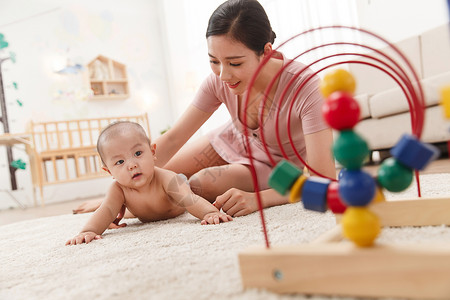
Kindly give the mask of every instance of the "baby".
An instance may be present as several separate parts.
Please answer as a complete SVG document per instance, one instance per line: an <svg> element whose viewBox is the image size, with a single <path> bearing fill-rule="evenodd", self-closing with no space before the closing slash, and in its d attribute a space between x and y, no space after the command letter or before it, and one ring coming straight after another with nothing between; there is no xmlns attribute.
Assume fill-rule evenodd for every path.
<svg viewBox="0 0 450 300"><path fill-rule="evenodd" d="M104 170L111 174L115 180L108 189L106 196L100 207L96 210L80 233L66 242L66 245L73 245L90 242L95 239L100 239L102 234L113 221L117 226L126 208L143 223L177 217L187 211L201 220L201 225L232 221L231 216L221 212L205 199L193 193L187 183L174 172L156 167L154 163L156 159L155 152L155 145L151 143L144 130L139 124L126 121L120 121L111 124L102 131L97 142L97 150L101 158Z"/></svg>

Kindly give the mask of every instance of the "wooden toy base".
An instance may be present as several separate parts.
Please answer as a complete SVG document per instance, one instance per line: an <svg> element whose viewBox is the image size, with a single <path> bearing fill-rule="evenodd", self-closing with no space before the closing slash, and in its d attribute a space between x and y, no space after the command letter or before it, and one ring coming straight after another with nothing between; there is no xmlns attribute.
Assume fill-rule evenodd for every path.
<svg viewBox="0 0 450 300"><path fill-rule="evenodd" d="M337 226L310 244L280 247L274 246L269 249L262 247L253 247L239 254L239 260L244 288L263 288L279 293L294 293L337 296L379 297L397 297L415 299L450 299L450 244L442 245L377 245L366 248L359 248L348 241L342 241L340 225ZM374 204L372 208L376 211L385 226L416 226L450 224L450 198L443 199L423 199L386 202Z"/></svg>

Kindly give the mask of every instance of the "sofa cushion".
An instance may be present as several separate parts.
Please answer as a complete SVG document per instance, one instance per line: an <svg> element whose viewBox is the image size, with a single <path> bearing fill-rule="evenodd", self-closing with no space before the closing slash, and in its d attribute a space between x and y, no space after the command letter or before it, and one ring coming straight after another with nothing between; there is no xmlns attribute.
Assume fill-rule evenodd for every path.
<svg viewBox="0 0 450 300"><path fill-rule="evenodd" d="M373 95L369 100L369 108L372 118L380 118L392 115L409 111L409 105L406 97L400 87L398 87ZM422 81L422 87L424 94L426 107L437 105L440 101L439 90L437 82L444 82L446 78L450 79L450 73L431 78L429 81Z"/></svg>
<svg viewBox="0 0 450 300"><path fill-rule="evenodd" d="M440 103L441 99L440 100L441 97L440 92L443 87L449 85L450 83L450 64L448 67L449 71L441 74L424 79L422 82L423 87L426 92L426 101L428 105L431 105Z"/></svg>
<svg viewBox="0 0 450 300"><path fill-rule="evenodd" d="M409 113L403 113L389 117L378 119L368 119L360 121L355 127L355 131L360 134L366 139L370 149L372 150L385 149L393 147L404 133L411 133L411 119ZM441 105L436 105L425 110L425 121L421 140L428 143L434 143L450 140L450 120L444 119L443 114L443 109Z"/></svg>
<svg viewBox="0 0 450 300"><path fill-rule="evenodd" d="M400 88L394 88L377 94L371 97L369 101L370 110L372 118L380 118L399 113L406 112L409 108L408 103L405 96Z"/></svg>
<svg viewBox="0 0 450 300"><path fill-rule="evenodd" d="M423 65L423 77L425 78L450 71L450 27L448 23L425 32L420 35L421 46Z"/></svg>
<svg viewBox="0 0 450 300"><path fill-rule="evenodd" d="M369 95L367 94L362 94L354 96L354 99L358 102L360 109L360 120L365 119L371 117L370 111L369 108Z"/></svg>
<svg viewBox="0 0 450 300"><path fill-rule="evenodd" d="M355 78L356 82L356 94L364 93L373 94L384 91L388 89L393 88L397 85L395 81L385 73L373 67L362 64L353 63L349 65L349 70ZM418 77L422 79L420 43L419 36L415 36L410 38L400 41L395 44L409 60L415 69ZM390 47L386 47L379 50L384 52L393 59L404 69L406 65ZM386 57L382 59L380 55L371 53L371 55L375 56L383 61L387 61ZM358 58L358 60L364 61L368 61L368 59ZM371 59L369 62L374 63ZM411 74L408 71L407 74Z"/></svg>

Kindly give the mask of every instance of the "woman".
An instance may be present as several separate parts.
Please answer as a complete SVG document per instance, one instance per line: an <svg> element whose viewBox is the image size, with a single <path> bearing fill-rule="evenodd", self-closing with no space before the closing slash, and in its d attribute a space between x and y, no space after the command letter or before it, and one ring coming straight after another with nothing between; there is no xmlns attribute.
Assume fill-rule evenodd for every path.
<svg viewBox="0 0 450 300"><path fill-rule="evenodd" d="M258 209L243 133L244 107L250 80L261 62L266 56L271 54L275 35L263 7L255 0L230 0L225 2L216 9L210 18L206 34L210 62L212 74L204 80L192 103L172 128L156 140L157 165L187 176L192 189L196 193L214 203L216 207L234 217L245 215L253 212ZM287 95L287 99L280 105L279 99L285 87L294 74L303 69L304 65L297 62L289 64L274 84L263 107L263 95L267 86L281 68L289 62L281 53L275 53L261 70L251 90L247 108L247 123L251 138L252 152L264 207L268 207L288 203L288 198L267 187L267 181L272 167L264 151L260 136L262 129L268 149L277 162L282 159L275 135L275 115L280 106L280 120L281 138L290 159L302 167L289 144L289 140L286 132L289 107L295 89L304 81L306 76L299 76ZM312 168L324 175L334 178L336 173L331 153L332 133L321 117L322 98L318 91L318 78L309 82L298 96L291 114L291 126L296 149ZM232 120L193 143L184 144L209 118L222 103L226 105ZM259 125L259 113L262 109L264 116L264 123Z"/></svg>

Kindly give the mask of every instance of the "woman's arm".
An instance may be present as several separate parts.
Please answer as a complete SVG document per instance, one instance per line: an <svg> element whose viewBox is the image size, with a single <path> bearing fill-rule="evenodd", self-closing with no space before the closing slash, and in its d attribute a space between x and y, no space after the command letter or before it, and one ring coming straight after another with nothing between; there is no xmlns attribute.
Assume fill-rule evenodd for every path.
<svg viewBox="0 0 450 300"><path fill-rule="evenodd" d="M171 129L155 140L157 158L156 165L159 167L163 167L202 125L208 120L212 113L205 112L197 108L191 104Z"/></svg>
<svg viewBox="0 0 450 300"><path fill-rule="evenodd" d="M333 138L331 129L326 129L321 131L306 135L305 136L305 141L308 161L307 161L310 166L315 170L323 175L328 177L332 179L336 179L336 170L332 150ZM312 172L311 176L312 175L317 175Z"/></svg>

